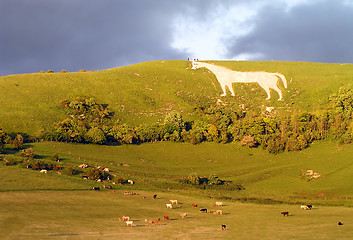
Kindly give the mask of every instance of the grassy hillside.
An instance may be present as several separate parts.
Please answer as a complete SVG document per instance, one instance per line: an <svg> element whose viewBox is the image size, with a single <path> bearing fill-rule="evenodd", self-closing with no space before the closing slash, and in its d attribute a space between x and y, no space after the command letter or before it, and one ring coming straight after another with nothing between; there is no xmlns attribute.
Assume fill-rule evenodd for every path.
<svg viewBox="0 0 353 240"><path fill-rule="evenodd" d="M119 68L96 72L64 73L40 73L6 76L0 78L2 93L0 97L0 125L6 132L22 132L36 136L41 134L46 127L65 118L65 111L58 106L61 101L78 97L94 97L97 102L108 105L115 113L117 118L130 124L151 123L156 122L172 110L180 111L186 121L194 119L193 108L198 101L214 103L220 98L221 89L213 74L206 69L194 70L189 70L189 61L154 61ZM353 66L349 64L329 64L290 62L254 62L220 61L214 63L241 71L259 71L280 72L293 81L288 84L288 92L284 92L284 102L277 102L277 94L272 91L273 97L269 100L265 100L266 96L265 91L255 84L235 84L235 90L238 95L232 100L260 111L267 106L276 106L278 110L290 110L294 109L311 111L321 107L326 104L329 94L337 91L340 86L353 83Z"/></svg>
<svg viewBox="0 0 353 240"><path fill-rule="evenodd" d="M350 156L353 151L353 145L338 147L335 143L329 142L315 143L309 148L300 152L283 153L276 155L270 154L260 149L249 149L233 144L225 144L205 143L198 145L165 142L159 143L148 143L139 145L105 146L49 142L31 144L37 154L37 160L52 161L51 156L57 152L63 161L59 164L65 168L85 163L91 166L100 166L109 167L116 174L125 178L134 180L137 184L118 187L124 189L128 188L155 191L163 191L168 190L189 195L194 195L208 197L212 195L217 198L268 203L284 202L289 203L307 203L327 205L338 205L353 206L352 181L347 181L352 175L353 167ZM0 178L1 182L0 191L23 190L73 190L88 189L95 185L102 185L93 181L83 181L80 175L71 177L64 174L58 175L55 171L46 175L33 170L29 170L18 166L6 166L2 163ZM224 186L205 189L196 186L186 185L179 181L195 172L205 178L215 173L223 180L230 181L235 185L242 185L245 189L240 191L235 188ZM320 175L317 179L305 175L307 170L312 170ZM5 153L4 158L10 158Z"/></svg>

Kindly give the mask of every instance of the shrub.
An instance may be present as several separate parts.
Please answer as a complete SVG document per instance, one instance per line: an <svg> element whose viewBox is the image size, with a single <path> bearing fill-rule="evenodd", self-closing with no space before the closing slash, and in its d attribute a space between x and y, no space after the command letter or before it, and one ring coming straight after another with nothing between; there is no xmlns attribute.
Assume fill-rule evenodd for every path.
<svg viewBox="0 0 353 240"><path fill-rule="evenodd" d="M254 147L256 146L256 142L254 138L249 135L246 135L246 137L245 135L241 141L242 145L244 145L248 147Z"/></svg>
<svg viewBox="0 0 353 240"><path fill-rule="evenodd" d="M118 183L122 184L126 182L126 181L123 177L119 176L117 177L115 178L117 179L115 179L117 183Z"/></svg>
<svg viewBox="0 0 353 240"><path fill-rule="evenodd" d="M27 148L29 149L25 149L21 151L20 152L23 157L33 158L35 155L35 153L33 149L31 148Z"/></svg>
<svg viewBox="0 0 353 240"><path fill-rule="evenodd" d="M42 161L35 161L31 166L33 170L41 170L45 169L48 170L52 170L55 166L49 163L46 163Z"/></svg>
<svg viewBox="0 0 353 240"><path fill-rule="evenodd" d="M210 186L215 185L222 185L223 183L216 174L214 174L208 177L208 182L206 183Z"/></svg>
<svg viewBox="0 0 353 240"><path fill-rule="evenodd" d="M195 185L199 185L200 183L200 178L198 174L197 173L193 173L189 175L188 179L188 183Z"/></svg>
<svg viewBox="0 0 353 240"><path fill-rule="evenodd" d="M80 172L81 171L76 168L72 166L70 166L66 168L66 172L70 175L76 175L80 173Z"/></svg>
<svg viewBox="0 0 353 240"><path fill-rule="evenodd" d="M47 73L54 73L54 71L52 70L47 70Z"/></svg>
<svg viewBox="0 0 353 240"><path fill-rule="evenodd" d="M12 142L13 145L15 149L21 149L23 146L23 138L21 134L17 134L15 138Z"/></svg>
<svg viewBox="0 0 353 240"><path fill-rule="evenodd" d="M90 168L90 170L89 168L86 174L90 179L96 180L100 179L102 180L106 179L106 172L104 172L98 169L94 168Z"/></svg>
<svg viewBox="0 0 353 240"><path fill-rule="evenodd" d="M56 153L52 155L52 158L53 160L58 162L59 160L59 155Z"/></svg>
<svg viewBox="0 0 353 240"><path fill-rule="evenodd" d="M94 127L89 130L86 135L86 141L89 142L97 144L102 144L106 142L106 138L104 133L100 128L96 127Z"/></svg>
<svg viewBox="0 0 353 240"><path fill-rule="evenodd" d="M0 153L3 149L3 145L7 142L8 137L6 133L0 128Z"/></svg>

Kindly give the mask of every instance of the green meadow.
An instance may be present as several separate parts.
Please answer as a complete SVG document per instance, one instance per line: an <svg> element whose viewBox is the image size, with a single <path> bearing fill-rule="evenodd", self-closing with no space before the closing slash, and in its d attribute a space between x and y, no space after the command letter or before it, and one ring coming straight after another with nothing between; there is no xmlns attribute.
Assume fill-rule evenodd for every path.
<svg viewBox="0 0 353 240"><path fill-rule="evenodd" d="M100 145L42 141L23 144L25 148L33 148L36 155L32 161L42 161L59 165L64 168L43 173L26 168L27 161L7 167L7 162L21 158L11 144L6 144L0 158L0 239L235 239L351 239L353 235L353 180L352 144L341 145L328 137L325 141L315 141L305 150L271 154L260 148L247 148L236 142L224 144L212 142L205 142L196 145L163 141L150 143L123 145ZM38 73L6 76L0 77L2 92L0 96L0 126L6 133L20 133L39 138L49 127L67 117L67 111L60 106L60 102L78 97L93 98L98 102L108 106L114 113L114 120L132 125L161 122L167 114L174 110L181 113L186 122L196 120L198 116L194 108L200 104L213 104L219 100L228 100L230 96L220 97L221 89L213 74L206 69L190 70L190 63L186 61L155 61L130 66L94 72L64 73ZM278 95L272 90L270 100L266 100L266 92L256 84L234 84L235 102L262 113L269 106L274 106L278 115L296 112L314 112L321 109L327 109L328 97L342 86L351 86L353 82L353 66L349 64L333 64L294 62L261 62L213 61L218 64L234 70L279 72L286 76L288 83L287 89L280 83L285 101L277 101ZM116 176L108 181L100 182L82 179L83 171L76 175L68 174L67 169L85 164L93 168L99 166L107 168ZM205 179L215 174L226 184L213 186L188 184L185 180L194 173ZM130 216L136 226L128 227L118 219L123 216ZM114 184L117 176L132 180L134 184ZM167 209L165 204L171 199L177 199L180 203L172 209ZM222 215L198 212L200 208L207 208L212 212L219 209L223 211ZM157 221L161 217L161 225L147 224L144 219ZM301 210L300 205L314 205L313 210ZM213 207L215 201L223 201L224 207ZM52 159L57 153L61 161L57 163ZM123 195L125 191L134 192L138 195ZM227 231L220 230L221 224L227 225ZM181 213L188 213L188 219L181 218ZM280 214L285 211L290 212L287 218ZM113 189L104 189L103 185L112 185ZM102 191L92 191L92 187L100 187ZM162 218L167 215L172 220L166 221ZM344 222L342 226L336 225L339 221ZM157 193L157 200L151 197ZM192 207L197 202L198 208Z"/></svg>
<svg viewBox="0 0 353 240"><path fill-rule="evenodd" d="M46 174L20 166L6 166L2 162L0 169L0 205L1 239L63 238L68 239L140 239L141 237L163 239L170 237L174 239L284 239L300 239L312 237L319 239L349 239L353 232L351 227L353 220L352 181L348 181L352 172L351 153L353 149L351 145L338 147L336 143L327 141L313 144L310 148L300 152L273 155L259 149L249 149L233 144L204 143L197 145L164 142L138 145L106 146L60 143L55 142L33 143L25 147L33 147L39 159L49 162L53 153L59 153L62 167L85 163L89 165L109 167L112 173L134 181L134 185L113 185L113 190L102 188L103 184L111 185L114 180L107 182L97 182L83 179L79 176L67 176L63 169L61 176L55 171L50 171ZM183 184L178 180L196 171L201 176L216 174L223 180L243 185L244 190L228 189L221 186L207 189ZM309 180L302 172L309 169L320 173L320 178ZM132 228L117 220L123 216L130 216L136 226ZM180 208L166 209L165 205L171 199L178 199ZM199 212L199 208L206 208L212 211L219 209L223 210L223 215ZM302 204L314 204L313 210L300 210ZM157 221L161 217L161 225L147 224L144 219ZM219 227L222 223L227 225L228 230L222 232ZM225 206L219 207L212 206L217 201L222 201ZM132 191L139 195L124 195L123 191ZM281 211L287 211L291 214L287 218L281 215ZM188 213L189 218L185 219L180 218L180 213ZM101 186L101 191L89 190L94 186ZM165 215L170 217L170 221L162 220ZM344 226L337 226L338 221L344 222ZM191 207L193 203L198 203L198 208ZM157 200L151 197L157 193Z"/></svg>
<svg viewBox="0 0 353 240"><path fill-rule="evenodd" d="M66 113L60 106L60 102L78 97L93 97L97 102L108 105L114 112L117 119L130 124L153 123L162 119L168 113L173 110L179 111L187 122L196 119L193 110L198 101L215 103L222 91L213 74L206 69L190 70L190 63L186 61L154 61L118 68L94 72L64 73L40 73L13 75L0 77L0 82L2 89L0 110L1 114L0 125L6 132L22 132L35 136L39 136L51 125L65 118ZM353 66L349 64L332 64L297 62L265 62L217 61L216 64L222 65L234 70L245 71L259 71L280 72L286 76L288 83L288 89L284 93L284 101L278 102L278 95L273 90L271 100L265 100L267 93L256 84L235 84L234 88L237 94L235 98L239 105L243 104L262 112L266 106L276 106L278 111L313 111L325 107L329 95L337 91L340 86L351 85L353 81Z"/></svg>

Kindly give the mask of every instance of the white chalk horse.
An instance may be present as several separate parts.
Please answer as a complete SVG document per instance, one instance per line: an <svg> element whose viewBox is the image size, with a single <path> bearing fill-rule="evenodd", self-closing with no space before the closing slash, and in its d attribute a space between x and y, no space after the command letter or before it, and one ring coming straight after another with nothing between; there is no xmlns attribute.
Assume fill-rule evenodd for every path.
<svg viewBox="0 0 353 240"><path fill-rule="evenodd" d="M203 67L208 69L213 72L221 86L224 93L220 96L226 96L226 87L227 85L233 97L235 94L231 83L258 83L266 92L268 96L267 99L271 98L270 97L270 89L275 90L279 95L279 101L282 100L282 91L278 88L277 83L279 77L282 80L284 87L287 88L287 82L285 76L279 73L259 72L246 72L234 71L220 66L216 66L216 65L203 62L196 62L192 61L192 69L197 69Z"/></svg>

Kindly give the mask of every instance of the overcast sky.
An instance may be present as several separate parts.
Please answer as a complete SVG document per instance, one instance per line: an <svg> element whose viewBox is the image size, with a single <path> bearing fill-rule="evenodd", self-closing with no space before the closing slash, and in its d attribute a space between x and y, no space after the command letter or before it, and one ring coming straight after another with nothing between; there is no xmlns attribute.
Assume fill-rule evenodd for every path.
<svg viewBox="0 0 353 240"><path fill-rule="evenodd" d="M213 60L257 60L302 61L337 63L353 63L353 0L196 0L0 0L0 75L36 72L49 70L60 71L64 69L68 71L89 70L100 70L128 65L145 61L195 58Z"/></svg>

